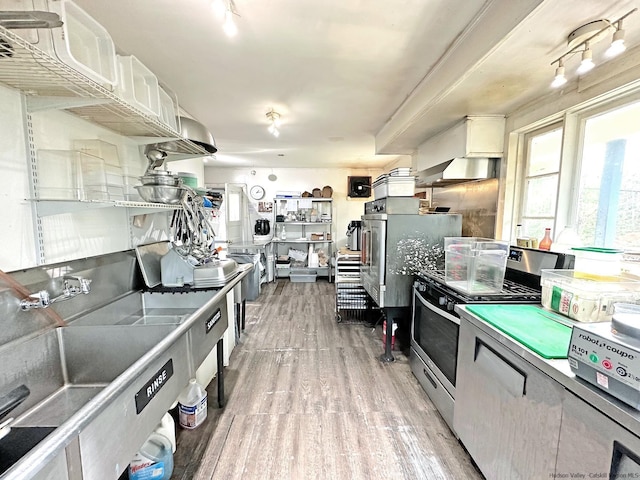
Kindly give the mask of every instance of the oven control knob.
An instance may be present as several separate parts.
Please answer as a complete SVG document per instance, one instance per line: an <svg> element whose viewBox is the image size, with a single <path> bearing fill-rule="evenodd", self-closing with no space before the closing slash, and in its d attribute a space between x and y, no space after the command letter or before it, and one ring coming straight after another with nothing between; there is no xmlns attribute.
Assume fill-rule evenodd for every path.
<svg viewBox="0 0 640 480"><path fill-rule="evenodd" d="M439 297L438 302L440 306L445 306L447 303L447 298L443 296L444 297Z"/></svg>

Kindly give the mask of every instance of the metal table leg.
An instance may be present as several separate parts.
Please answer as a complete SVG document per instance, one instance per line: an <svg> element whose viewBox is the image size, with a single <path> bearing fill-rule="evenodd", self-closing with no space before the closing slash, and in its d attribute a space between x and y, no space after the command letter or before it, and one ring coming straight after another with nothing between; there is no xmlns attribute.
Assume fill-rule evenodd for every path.
<svg viewBox="0 0 640 480"><path fill-rule="evenodd" d="M246 308L246 299L244 299L243 301L242 299L241 316L242 319L241 324L241 328L243 332L245 329Z"/></svg>
<svg viewBox="0 0 640 480"><path fill-rule="evenodd" d="M386 322L386 333L385 352L379 357L380 361L389 363L396 361L392 353L392 346L393 324L393 319L388 316L389 315L384 315Z"/></svg>
<svg viewBox="0 0 640 480"><path fill-rule="evenodd" d="M235 313L236 329L237 333L239 334L241 330L241 313L242 307L240 302L234 304Z"/></svg>
<svg viewBox="0 0 640 480"><path fill-rule="evenodd" d="M217 343L217 377L218 399L218 404L220 408L224 407L225 400L224 395L224 376L223 345L223 339L221 338Z"/></svg>

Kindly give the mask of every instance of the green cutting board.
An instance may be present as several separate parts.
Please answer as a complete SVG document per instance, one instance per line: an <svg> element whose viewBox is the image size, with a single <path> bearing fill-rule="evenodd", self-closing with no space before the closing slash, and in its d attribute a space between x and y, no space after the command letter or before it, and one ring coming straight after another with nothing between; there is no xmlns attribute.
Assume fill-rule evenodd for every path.
<svg viewBox="0 0 640 480"><path fill-rule="evenodd" d="M534 305L471 304L465 308L504 333L532 350L544 358L551 359L566 359L572 332L572 328L553 320L557 315Z"/></svg>

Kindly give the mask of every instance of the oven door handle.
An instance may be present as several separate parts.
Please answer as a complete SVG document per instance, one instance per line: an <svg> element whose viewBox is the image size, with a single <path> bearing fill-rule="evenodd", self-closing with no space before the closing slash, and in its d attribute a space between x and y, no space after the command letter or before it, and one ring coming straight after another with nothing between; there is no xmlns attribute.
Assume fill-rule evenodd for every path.
<svg viewBox="0 0 640 480"><path fill-rule="evenodd" d="M444 310L434 306L424 298L422 297L421 293L414 289L414 296L419 299L421 303L435 314L439 315L456 324L460 326L460 319L457 317Z"/></svg>

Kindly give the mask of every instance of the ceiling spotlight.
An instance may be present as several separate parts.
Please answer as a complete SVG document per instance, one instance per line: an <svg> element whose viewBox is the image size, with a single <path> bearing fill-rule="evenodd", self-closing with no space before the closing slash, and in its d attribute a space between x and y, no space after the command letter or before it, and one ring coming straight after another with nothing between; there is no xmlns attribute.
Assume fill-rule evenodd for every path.
<svg viewBox="0 0 640 480"><path fill-rule="evenodd" d="M213 0L212 4L212 8L219 18L224 18L223 25L223 30L227 36L234 37L239 32L233 16L239 16L239 15L235 6L234 0Z"/></svg>
<svg viewBox="0 0 640 480"><path fill-rule="evenodd" d="M280 134L279 129L281 124L280 119L280 114L272 109L265 114L269 122L268 130L273 136L277 138Z"/></svg>
<svg viewBox="0 0 640 480"><path fill-rule="evenodd" d="M590 47L588 41L585 45L585 49L582 54L582 60L576 72L580 75L584 74L593 69L595 65L592 58L592 51Z"/></svg>
<svg viewBox="0 0 640 480"><path fill-rule="evenodd" d="M227 7L224 0L213 0L211 6L212 9L215 15L218 19L222 19L224 18Z"/></svg>
<svg viewBox="0 0 640 480"><path fill-rule="evenodd" d="M624 36L625 32L622 28L622 21L619 21L616 26L616 30L613 35L612 43L605 53L609 57L613 57L625 51L626 47L624 41Z"/></svg>
<svg viewBox="0 0 640 480"><path fill-rule="evenodd" d="M567 80L565 74L564 60L561 58L558 62L558 66L556 70L554 79L551 84L551 87L558 88L563 85L567 83Z"/></svg>

